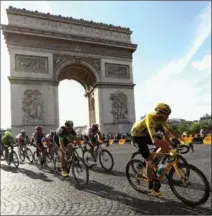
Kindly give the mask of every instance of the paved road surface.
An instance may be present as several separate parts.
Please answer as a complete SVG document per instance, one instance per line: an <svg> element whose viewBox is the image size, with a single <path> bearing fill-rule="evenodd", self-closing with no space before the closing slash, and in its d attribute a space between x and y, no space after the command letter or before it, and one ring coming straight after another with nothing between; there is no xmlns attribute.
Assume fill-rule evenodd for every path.
<svg viewBox="0 0 212 216"><path fill-rule="evenodd" d="M128 184L124 171L126 164L130 157L131 153L136 149L130 145L113 145L108 148L113 153L115 161L114 171L107 174L98 167L90 172L90 182L86 189L82 190L78 190L68 181L62 181L50 173L43 172L31 165L22 163L17 171L2 162L1 167L1 215L78 215L136 215L159 214L166 215L170 214L177 215L183 215L187 214L192 215L207 214L211 214L211 199L203 206L195 208L188 207L180 202L171 192L167 185L162 186L162 191L165 197L161 199L138 193ZM186 156L189 161L200 168L206 175L211 183L211 145L195 145L196 149L195 154L190 153Z"/></svg>

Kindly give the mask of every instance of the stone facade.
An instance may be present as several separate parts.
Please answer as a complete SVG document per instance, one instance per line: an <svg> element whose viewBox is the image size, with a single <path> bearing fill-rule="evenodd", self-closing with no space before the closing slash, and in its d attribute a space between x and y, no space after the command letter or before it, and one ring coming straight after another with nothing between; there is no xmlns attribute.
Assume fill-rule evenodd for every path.
<svg viewBox="0 0 212 216"><path fill-rule="evenodd" d="M100 124L100 129L103 133L112 132L128 132L135 119L134 96L134 89L132 67L132 54L136 49L137 45L131 43L131 32L128 28L124 28L90 21L80 20L36 12L13 8L10 7L7 11L9 24L1 26L6 40L10 55L10 75L9 80L11 84L11 101L12 131L17 134L21 128L25 128L30 134L36 125L42 125L47 132L59 126L58 91L58 85L61 80L66 79L74 79L83 85L85 89L85 95L88 100L89 110L88 125L94 122Z"/></svg>

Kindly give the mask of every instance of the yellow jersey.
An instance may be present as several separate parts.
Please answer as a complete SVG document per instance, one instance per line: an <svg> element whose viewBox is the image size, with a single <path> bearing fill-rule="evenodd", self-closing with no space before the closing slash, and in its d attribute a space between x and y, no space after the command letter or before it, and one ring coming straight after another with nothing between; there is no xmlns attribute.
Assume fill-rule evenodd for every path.
<svg viewBox="0 0 212 216"><path fill-rule="evenodd" d="M156 117L156 113L154 112L147 114L144 118L144 119L137 121L133 124L131 131L131 136L140 137L150 135L151 138L151 140L154 135L157 135L157 132L158 128L162 126L164 130L168 131L169 127L166 121L162 121L157 119Z"/></svg>

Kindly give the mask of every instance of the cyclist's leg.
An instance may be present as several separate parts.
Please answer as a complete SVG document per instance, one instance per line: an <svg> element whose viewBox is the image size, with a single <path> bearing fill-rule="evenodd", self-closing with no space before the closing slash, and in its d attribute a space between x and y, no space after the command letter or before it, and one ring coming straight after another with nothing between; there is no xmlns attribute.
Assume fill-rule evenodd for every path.
<svg viewBox="0 0 212 216"><path fill-rule="evenodd" d="M90 152L94 162L96 163L96 161L97 161L94 153L94 149L97 143L97 139L94 137L93 137L90 139L89 140L87 143L88 144L90 148Z"/></svg>
<svg viewBox="0 0 212 216"><path fill-rule="evenodd" d="M146 136L147 137L136 137L135 140L138 145L139 149L139 150L141 154L144 158L146 161L146 165L147 177L149 184L149 189L152 189L153 185L153 183L157 178L157 177L153 169L152 164L152 159L151 154L148 147L148 144L151 144L152 142L150 137Z"/></svg>

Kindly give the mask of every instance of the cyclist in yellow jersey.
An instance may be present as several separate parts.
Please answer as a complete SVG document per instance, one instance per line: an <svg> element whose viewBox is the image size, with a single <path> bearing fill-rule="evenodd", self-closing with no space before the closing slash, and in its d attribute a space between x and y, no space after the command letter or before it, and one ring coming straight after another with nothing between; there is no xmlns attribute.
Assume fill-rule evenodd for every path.
<svg viewBox="0 0 212 216"><path fill-rule="evenodd" d="M165 132L170 134L176 138L180 139L181 135L175 132L168 126L167 121L168 118L171 113L171 109L169 105L163 103L159 103L156 107L154 112L147 114L142 120L135 122L131 130L131 136L132 142L136 143L138 145L140 152L146 161L147 175L148 180L149 184L149 190L151 190L152 194L158 196L162 195L161 194L159 190L159 189L154 188L155 183L159 183L159 182L155 173L153 170L152 165L152 159L148 146L148 144L154 144L157 148L161 148L160 152L166 153L167 151L168 153L171 148L170 143L165 139L160 139L157 135L157 131L162 128Z"/></svg>

